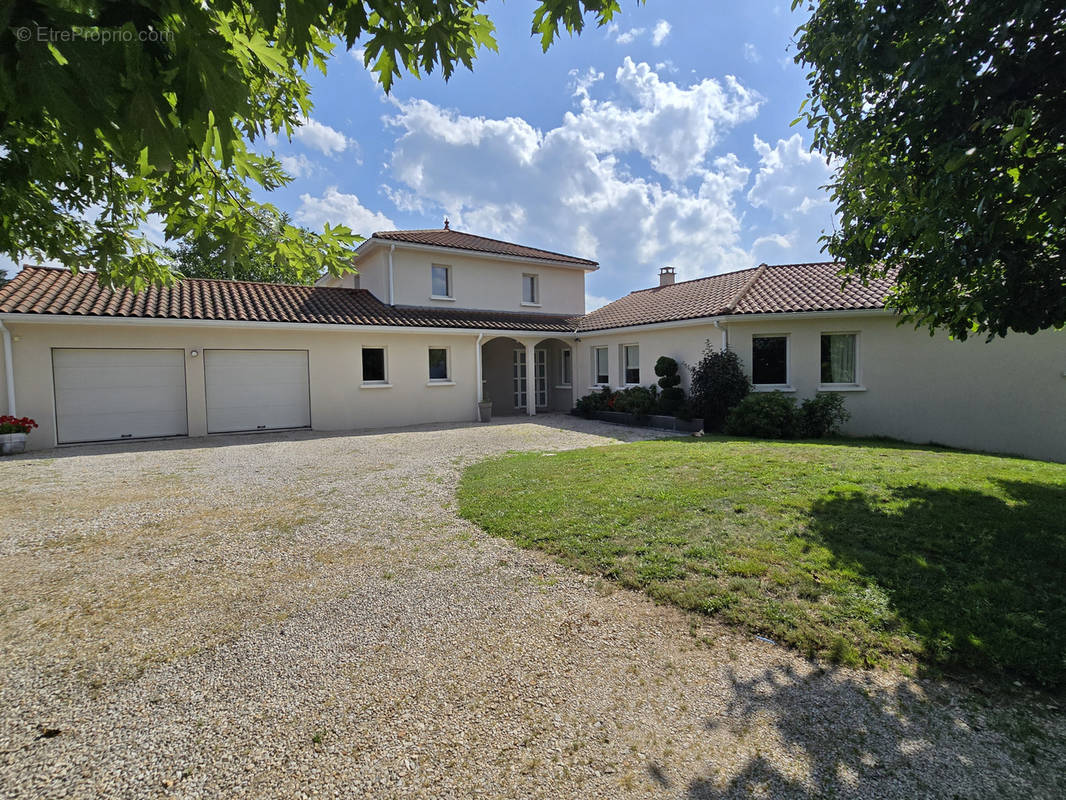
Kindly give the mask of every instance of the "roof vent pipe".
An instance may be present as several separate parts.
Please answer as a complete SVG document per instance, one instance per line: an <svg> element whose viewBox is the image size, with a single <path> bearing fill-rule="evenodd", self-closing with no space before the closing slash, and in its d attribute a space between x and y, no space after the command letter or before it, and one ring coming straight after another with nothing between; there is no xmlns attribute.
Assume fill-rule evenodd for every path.
<svg viewBox="0 0 1066 800"><path fill-rule="evenodd" d="M659 286L662 287L672 285L675 283L676 275L676 271L673 267L665 266L660 269L659 274Z"/></svg>

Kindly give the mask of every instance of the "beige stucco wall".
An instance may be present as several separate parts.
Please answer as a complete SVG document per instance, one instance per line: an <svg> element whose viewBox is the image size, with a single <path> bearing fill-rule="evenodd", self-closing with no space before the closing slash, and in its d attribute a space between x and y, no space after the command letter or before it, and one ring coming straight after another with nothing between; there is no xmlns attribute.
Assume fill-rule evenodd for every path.
<svg viewBox="0 0 1066 800"><path fill-rule="evenodd" d="M514 403L513 362L515 349L525 347L514 339L505 336L485 340L483 347L483 367L484 397L493 402L493 415L506 416L526 413L524 409L516 407ZM547 350L546 362L548 373L548 406L538 406L538 411L569 411L573 406L573 387L564 387L560 382L562 351L570 346L559 338L538 341L535 348Z"/></svg>
<svg viewBox="0 0 1066 800"><path fill-rule="evenodd" d="M790 383L798 400L818 392L820 364L820 335L824 332L857 332L859 336L859 381L864 390L845 394L852 417L845 431L857 435L882 435L920 443L935 442L958 447L1066 461L1066 332L1049 331L1033 336L1015 334L986 343L982 336L963 342L897 325L894 317L884 314L795 318L771 317L723 323L729 332L730 347L738 353L750 373L752 335L781 334L789 335ZM583 335L575 350L577 395L587 394L591 386L591 347L608 345L612 387L621 384L620 346L623 342L640 344L641 384L654 383L653 366L659 355L668 355L692 365L698 360L708 338L717 349L721 344L721 331L710 324Z"/></svg>
<svg viewBox="0 0 1066 800"><path fill-rule="evenodd" d="M35 450L56 445L51 347L113 347L180 348L185 350L190 436L205 436L207 428L203 357L192 358L191 351L215 348L252 349L304 349L309 355L311 422L315 430L345 430L407 425L419 422L473 421L476 414L476 335L335 331L264 328L231 328L170 324L49 324L4 322L18 341L12 342L18 414L32 416L41 426L28 438L28 447ZM361 346L386 346L390 388L366 388L361 386ZM428 385L428 347L450 347L452 385Z"/></svg>

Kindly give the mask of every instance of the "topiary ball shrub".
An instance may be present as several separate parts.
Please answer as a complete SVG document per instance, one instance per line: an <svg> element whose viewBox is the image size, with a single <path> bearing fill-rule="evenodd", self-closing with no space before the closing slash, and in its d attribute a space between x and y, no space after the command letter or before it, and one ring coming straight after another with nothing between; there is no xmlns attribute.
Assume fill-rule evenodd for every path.
<svg viewBox="0 0 1066 800"><path fill-rule="evenodd" d="M679 363L674 359L667 356L662 356L657 359L654 369L655 373L658 377L658 385L661 389L657 411L663 415L675 416L685 403L685 391L679 387L682 379L679 373Z"/></svg>
<svg viewBox="0 0 1066 800"><path fill-rule="evenodd" d="M850 419L850 412L846 409L844 396L838 393L818 393L814 397L804 400L799 409L799 435L806 438L821 438L837 434L844 423Z"/></svg>
<svg viewBox="0 0 1066 800"><path fill-rule="evenodd" d="M773 392L749 394L730 411L725 421L724 430L729 435L776 439L796 438L799 428L799 415L795 398L777 391Z"/></svg>

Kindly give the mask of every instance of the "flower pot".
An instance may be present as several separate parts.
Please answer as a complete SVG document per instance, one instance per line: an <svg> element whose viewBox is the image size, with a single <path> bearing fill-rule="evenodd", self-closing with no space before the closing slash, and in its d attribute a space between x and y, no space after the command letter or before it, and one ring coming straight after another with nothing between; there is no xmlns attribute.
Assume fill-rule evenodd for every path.
<svg viewBox="0 0 1066 800"><path fill-rule="evenodd" d="M27 433L10 433L8 434L0 434L0 445L3 455L16 454L24 452Z"/></svg>
<svg viewBox="0 0 1066 800"><path fill-rule="evenodd" d="M478 418L480 422L490 422L492 417L492 401L483 401L478 403Z"/></svg>

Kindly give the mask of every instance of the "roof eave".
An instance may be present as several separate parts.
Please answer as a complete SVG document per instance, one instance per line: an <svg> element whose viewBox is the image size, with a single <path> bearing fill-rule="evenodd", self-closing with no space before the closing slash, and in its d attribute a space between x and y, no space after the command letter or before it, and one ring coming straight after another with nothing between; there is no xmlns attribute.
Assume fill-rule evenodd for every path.
<svg viewBox="0 0 1066 800"><path fill-rule="evenodd" d="M578 270L589 272L599 270L599 265L595 262L583 263L555 260L547 258L518 256L454 247L416 243L371 236L364 240L356 249L357 257L366 253L379 246L394 246L398 248L444 253L461 253L469 256L493 260L500 260L518 263L539 265Z"/></svg>

